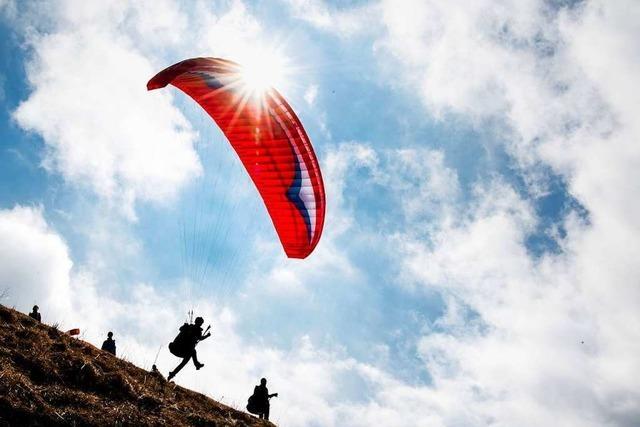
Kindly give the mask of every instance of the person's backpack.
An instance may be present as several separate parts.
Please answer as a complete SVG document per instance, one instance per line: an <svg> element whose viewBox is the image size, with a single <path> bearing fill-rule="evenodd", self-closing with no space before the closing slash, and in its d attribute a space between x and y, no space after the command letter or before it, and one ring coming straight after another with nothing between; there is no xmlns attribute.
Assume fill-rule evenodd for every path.
<svg viewBox="0 0 640 427"><path fill-rule="evenodd" d="M257 400L257 396L254 394L249 397L248 402L246 407L247 411L253 414L259 415L260 413L260 409Z"/></svg>
<svg viewBox="0 0 640 427"><path fill-rule="evenodd" d="M179 333L175 338L169 345L169 349L172 354L178 357L184 358L188 356L191 350L190 345L190 341L189 332L190 326L188 323L184 323L180 328Z"/></svg>

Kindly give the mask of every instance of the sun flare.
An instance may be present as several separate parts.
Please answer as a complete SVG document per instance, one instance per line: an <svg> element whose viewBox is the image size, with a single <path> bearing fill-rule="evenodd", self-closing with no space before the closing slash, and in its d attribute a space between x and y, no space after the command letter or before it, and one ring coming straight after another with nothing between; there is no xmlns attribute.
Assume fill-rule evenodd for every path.
<svg viewBox="0 0 640 427"><path fill-rule="evenodd" d="M259 98L264 97L270 89L274 88L280 91L285 90L289 76L290 68L289 63L286 57L276 50L256 50L250 55L246 55L240 62L240 79L248 95Z"/></svg>

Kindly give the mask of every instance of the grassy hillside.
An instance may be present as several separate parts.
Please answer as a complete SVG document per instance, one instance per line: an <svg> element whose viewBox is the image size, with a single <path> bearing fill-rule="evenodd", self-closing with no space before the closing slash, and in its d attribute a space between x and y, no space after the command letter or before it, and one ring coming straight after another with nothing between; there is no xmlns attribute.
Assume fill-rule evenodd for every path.
<svg viewBox="0 0 640 427"><path fill-rule="evenodd" d="M0 426L166 425L171 426L272 426L271 423L261 421L252 416L219 403L203 395L167 382L160 376L144 370L98 349L86 342L71 337L53 327L38 323L26 315L0 305Z"/></svg>

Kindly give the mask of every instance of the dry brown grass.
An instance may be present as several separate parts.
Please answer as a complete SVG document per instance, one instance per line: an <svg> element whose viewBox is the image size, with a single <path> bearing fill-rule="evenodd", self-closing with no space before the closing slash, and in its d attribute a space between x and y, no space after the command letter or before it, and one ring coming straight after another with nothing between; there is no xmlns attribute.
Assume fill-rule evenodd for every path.
<svg viewBox="0 0 640 427"><path fill-rule="evenodd" d="M98 349L86 342L68 336L57 329L37 322L25 315L0 305L0 426L33 426L156 425L179 426L272 426L271 423L261 421L252 416L219 403L203 395L165 381L161 376L148 372Z"/></svg>

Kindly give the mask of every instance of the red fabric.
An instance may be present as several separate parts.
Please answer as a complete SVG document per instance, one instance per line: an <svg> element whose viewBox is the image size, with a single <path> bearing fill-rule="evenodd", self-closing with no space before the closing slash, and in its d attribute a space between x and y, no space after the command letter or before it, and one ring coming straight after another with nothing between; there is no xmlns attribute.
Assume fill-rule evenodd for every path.
<svg viewBox="0 0 640 427"><path fill-rule="evenodd" d="M149 90L160 88L170 83L180 89L198 102L219 126L235 150L263 199L286 254L293 258L305 258L311 253L319 241L323 227L325 211L325 192L318 162L308 137L298 118L283 97L274 89L269 89L264 97L259 99L248 95L242 83L239 66L232 62L215 58L195 58L180 62L164 70L151 79L147 86Z"/></svg>

